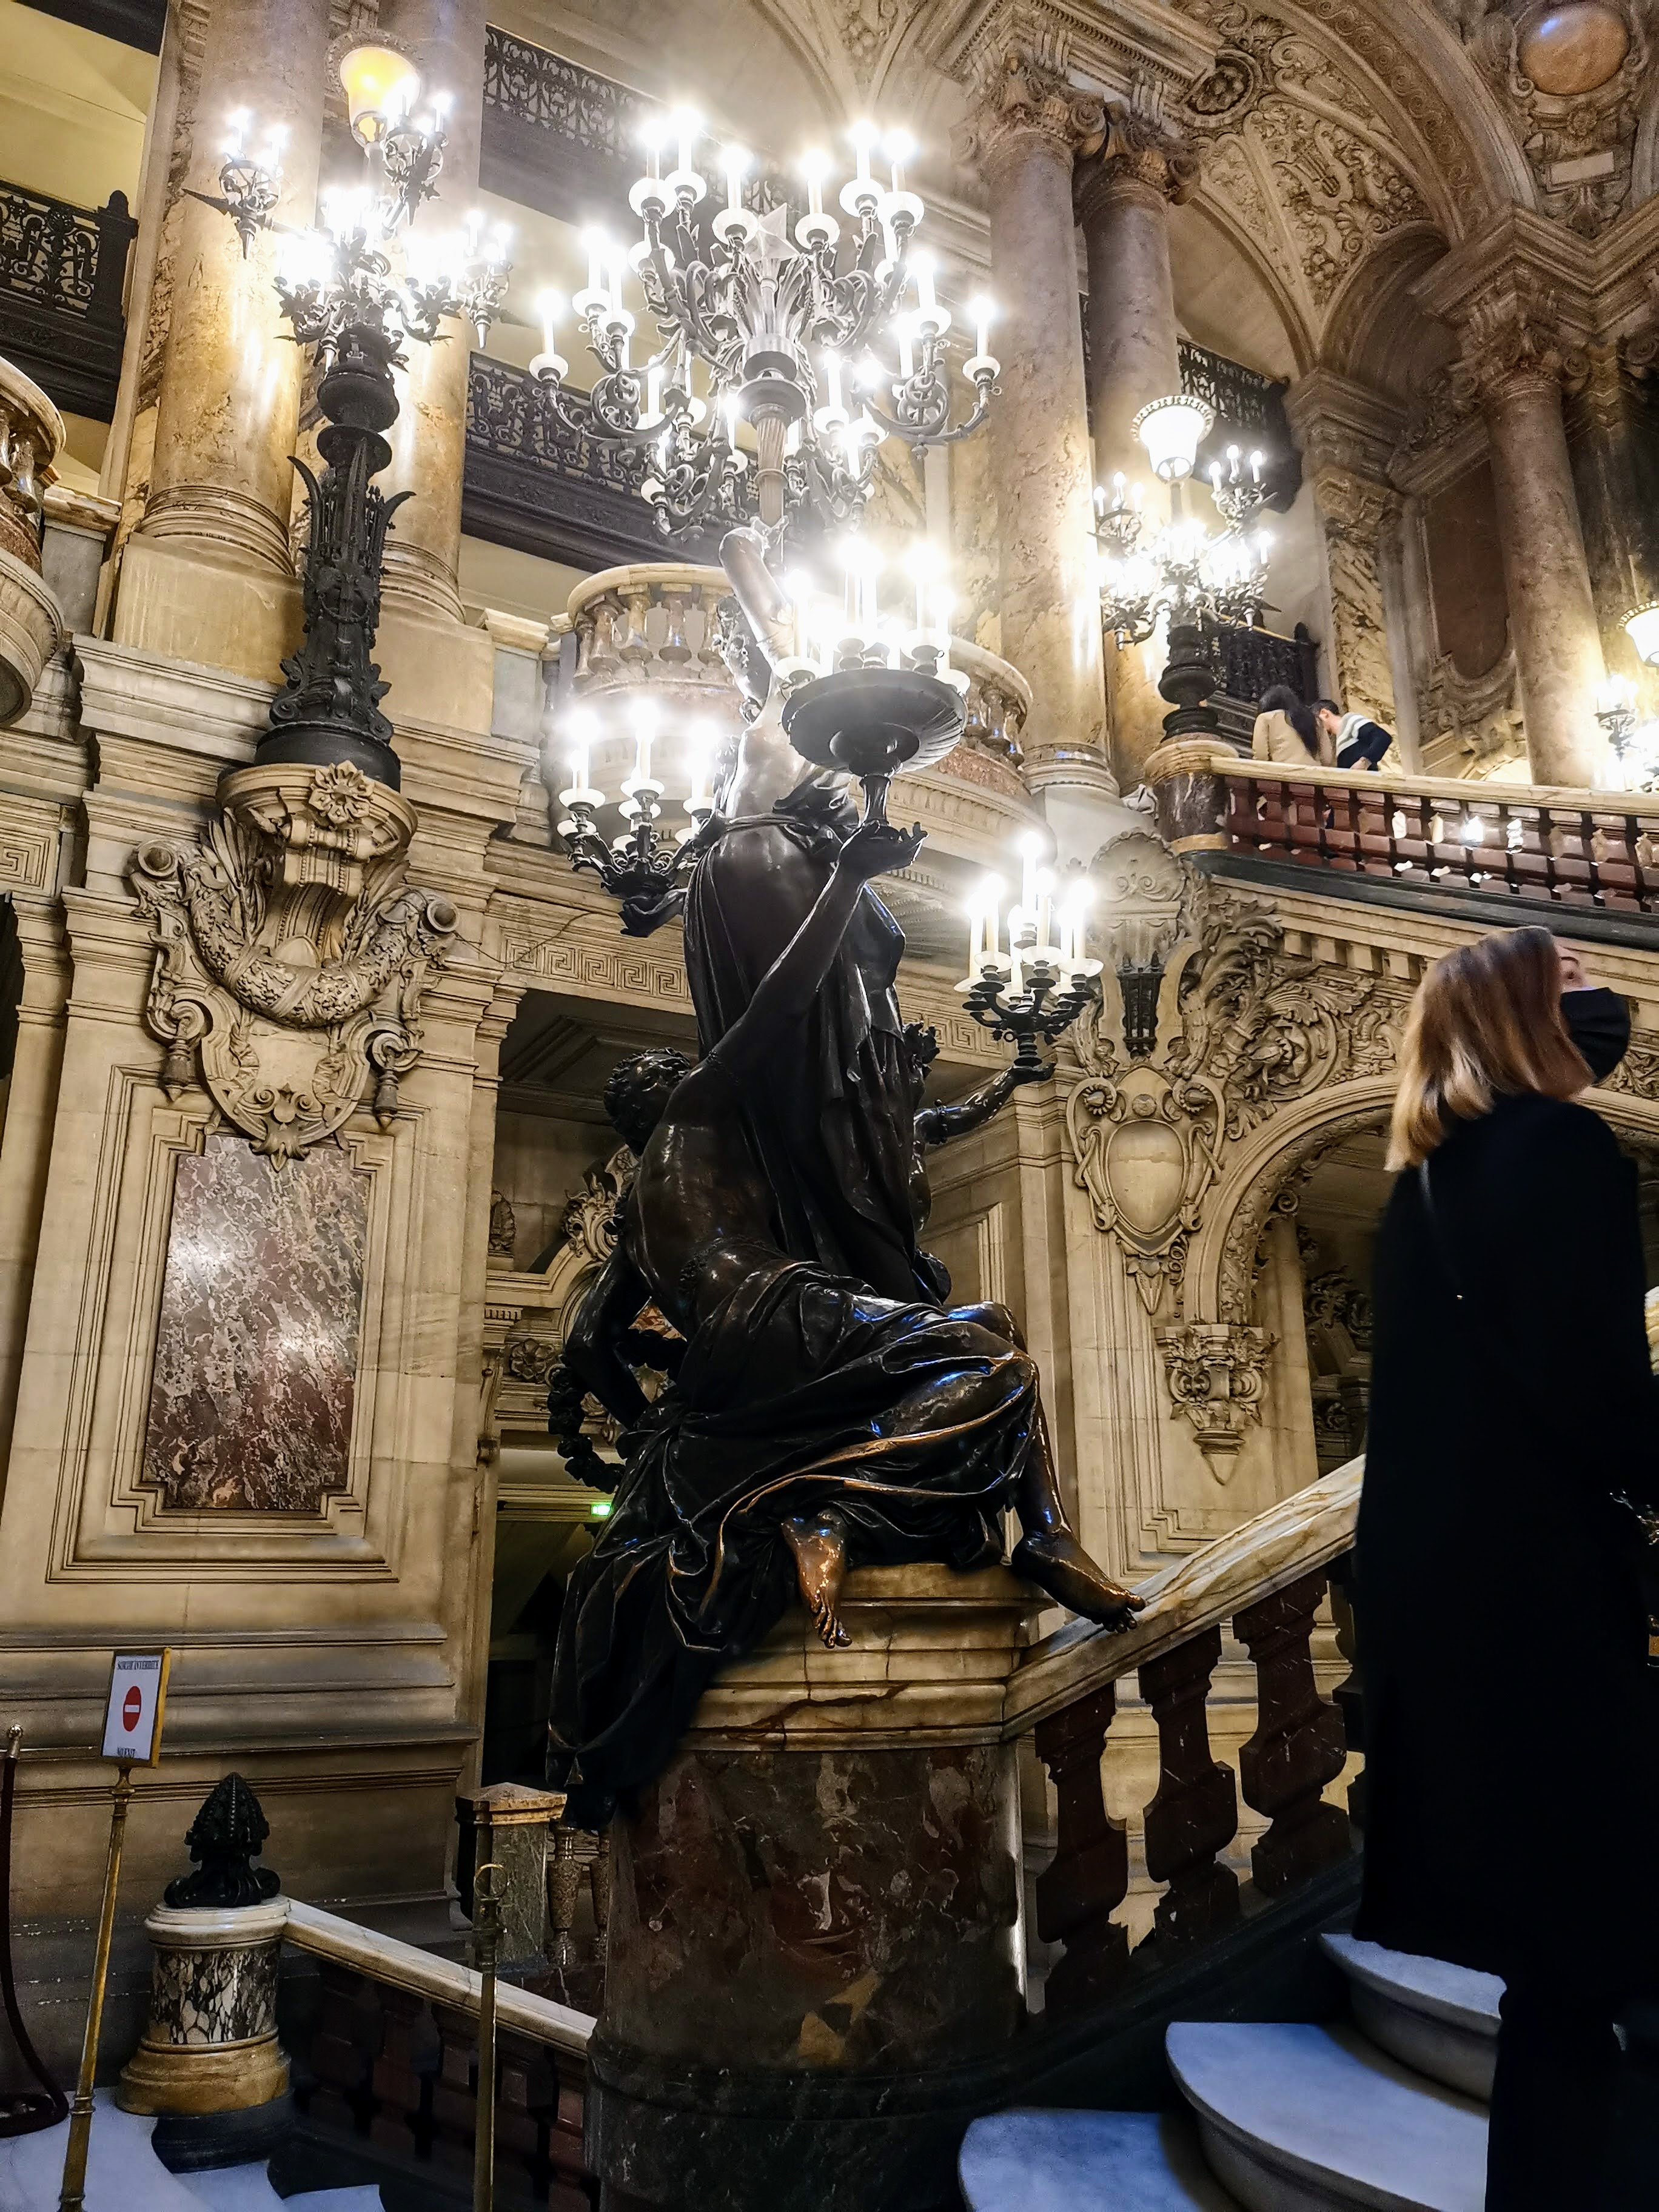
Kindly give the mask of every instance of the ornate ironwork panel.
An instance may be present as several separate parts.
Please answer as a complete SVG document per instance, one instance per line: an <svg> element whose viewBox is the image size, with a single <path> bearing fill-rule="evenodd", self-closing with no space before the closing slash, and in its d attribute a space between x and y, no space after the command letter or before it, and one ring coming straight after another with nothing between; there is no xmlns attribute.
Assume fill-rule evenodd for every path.
<svg viewBox="0 0 1659 2212"><path fill-rule="evenodd" d="M1227 698L1252 706L1273 684L1285 684L1303 700L1310 702L1317 694L1317 647L1302 624L1288 637L1252 625L1210 623L1205 625L1206 653L1219 678L1219 689Z"/></svg>
<svg viewBox="0 0 1659 2212"><path fill-rule="evenodd" d="M1258 432L1265 439L1283 431L1282 386L1242 364L1183 339L1179 343L1182 387L1190 396L1207 401L1223 422L1237 432Z"/></svg>
<svg viewBox="0 0 1659 2212"><path fill-rule="evenodd" d="M116 191L105 207L88 210L0 180L0 349L64 409L107 420L112 410L124 336L123 295L128 249L136 230L124 195Z"/></svg>
<svg viewBox="0 0 1659 2212"><path fill-rule="evenodd" d="M491 26L487 28L483 105L483 181L486 187L567 220L586 221L604 201L622 199L644 163L639 130L648 114L662 111L653 101L554 52ZM779 172L751 174L744 188L744 203L758 214L786 203L794 213L805 212L805 198Z"/></svg>
<svg viewBox="0 0 1659 2212"><path fill-rule="evenodd" d="M526 370L474 353L469 379L466 462L464 485L464 527L471 534L574 566L596 568L652 556L693 559L712 556L712 545L676 539L672 548L659 533L637 485L651 464L649 454L569 432L543 402L537 382ZM570 395L571 406L581 410L580 395Z"/></svg>

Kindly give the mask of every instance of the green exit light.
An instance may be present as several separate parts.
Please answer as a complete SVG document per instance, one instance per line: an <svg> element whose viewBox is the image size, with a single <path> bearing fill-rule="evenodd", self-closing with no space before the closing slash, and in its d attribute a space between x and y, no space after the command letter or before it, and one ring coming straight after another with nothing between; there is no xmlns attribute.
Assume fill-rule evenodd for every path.
<svg viewBox="0 0 1659 2212"><path fill-rule="evenodd" d="M594 1499L590 1506L590 1518L605 1518L611 1515L613 1502L609 1497L601 1497Z"/></svg>

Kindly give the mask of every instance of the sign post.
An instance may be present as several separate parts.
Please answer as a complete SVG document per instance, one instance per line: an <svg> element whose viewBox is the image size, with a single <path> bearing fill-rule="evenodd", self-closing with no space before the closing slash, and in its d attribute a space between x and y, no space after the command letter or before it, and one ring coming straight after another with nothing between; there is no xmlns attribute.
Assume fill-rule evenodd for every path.
<svg viewBox="0 0 1659 2212"><path fill-rule="evenodd" d="M158 1765L171 1652L166 1650L114 1655L107 1697L101 1755L117 1760L110 1833L88 2016L76 2094L72 2100L58 2212L82 2212L94 2101L94 2079L127 1813L132 1794L131 1771L134 1764Z"/></svg>

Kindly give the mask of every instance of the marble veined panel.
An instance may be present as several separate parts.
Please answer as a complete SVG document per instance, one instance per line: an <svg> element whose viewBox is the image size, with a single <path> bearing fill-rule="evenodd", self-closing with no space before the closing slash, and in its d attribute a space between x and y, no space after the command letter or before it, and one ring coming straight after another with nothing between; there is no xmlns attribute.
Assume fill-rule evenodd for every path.
<svg viewBox="0 0 1659 2212"><path fill-rule="evenodd" d="M179 1156L143 1460L143 1480L158 1486L167 1509L316 1512L325 1495L346 1486L359 1349L370 1180L339 1147L326 1143L278 1168L238 1135L209 1135L202 1153Z"/></svg>

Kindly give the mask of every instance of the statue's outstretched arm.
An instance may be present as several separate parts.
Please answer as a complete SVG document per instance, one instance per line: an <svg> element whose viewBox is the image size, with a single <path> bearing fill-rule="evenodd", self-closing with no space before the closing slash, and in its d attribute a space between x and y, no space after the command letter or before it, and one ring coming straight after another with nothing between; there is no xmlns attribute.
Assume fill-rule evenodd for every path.
<svg viewBox="0 0 1659 2212"><path fill-rule="evenodd" d="M567 1335L562 1355L566 1364L615 1419L629 1424L643 1414L648 1402L632 1370L617 1350L618 1340L633 1324L650 1297L649 1287L622 1244L618 1244L583 1298Z"/></svg>
<svg viewBox="0 0 1659 2212"><path fill-rule="evenodd" d="M709 1060L743 1077L762 1071L783 1036L805 1017L824 981L857 904L863 884L878 875L902 869L912 862L924 838L920 828L907 832L888 823L866 822L841 847L831 873L805 921L761 980L747 1007L708 1055Z"/></svg>
<svg viewBox="0 0 1659 2212"><path fill-rule="evenodd" d="M937 1146L977 1130L996 1115L1022 1084L1050 1079L1054 1070L1053 1062L1034 1067L1017 1061L975 1091L954 1103L929 1106L918 1110L914 1120L918 1146Z"/></svg>

